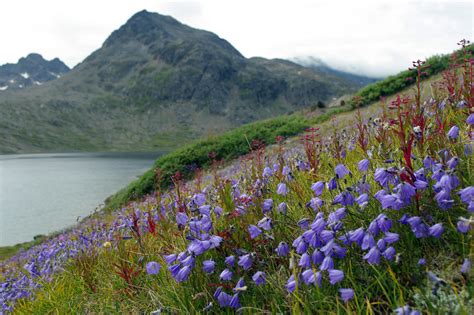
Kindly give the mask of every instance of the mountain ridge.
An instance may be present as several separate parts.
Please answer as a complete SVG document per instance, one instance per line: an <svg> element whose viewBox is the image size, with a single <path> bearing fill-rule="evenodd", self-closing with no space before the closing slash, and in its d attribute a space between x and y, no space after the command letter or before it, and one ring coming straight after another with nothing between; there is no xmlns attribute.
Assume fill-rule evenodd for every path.
<svg viewBox="0 0 474 315"><path fill-rule="evenodd" d="M164 146L176 147L192 139L221 132L245 123L291 112L357 90L361 85L331 73L305 68L292 62L276 59L270 60L258 57L246 58L228 42L213 33L193 28L183 24L171 17L141 10L110 35L100 47L58 80L48 82L43 85L19 91L0 93L0 131L6 136L0 140L0 149L4 152L19 152L145 150L154 150Z"/></svg>
<svg viewBox="0 0 474 315"><path fill-rule="evenodd" d="M64 74L70 71L70 68L57 57L51 60L45 60L39 53L31 53L24 57L20 58L17 63L7 63L3 65L0 65L0 92L8 90L16 90L28 87L34 85L41 85L46 82L60 78Z"/></svg>

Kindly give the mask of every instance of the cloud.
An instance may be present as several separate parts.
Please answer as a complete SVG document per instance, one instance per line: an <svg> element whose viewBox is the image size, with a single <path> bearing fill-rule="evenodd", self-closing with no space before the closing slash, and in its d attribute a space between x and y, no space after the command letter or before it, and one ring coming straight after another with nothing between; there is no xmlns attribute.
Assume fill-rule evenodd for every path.
<svg viewBox="0 0 474 315"><path fill-rule="evenodd" d="M410 1L406 0L392 1L356 1L328 0L324 1L294 0L225 1L217 0L200 1L104 0L99 1L91 0L76 1L44 0L40 1L7 1L0 5L0 28L2 32L2 48L0 52L0 64L15 61L31 52L38 52L50 59L58 56L70 66L74 66L100 47L110 33L125 23L130 16L143 9L173 16L182 22L194 27L211 31L226 39L247 57L260 56L271 58L291 58L305 56L314 56L339 69L379 76L395 73L406 68L412 60L427 57L434 54L452 52L461 38L473 39L473 4L469 1Z"/></svg>

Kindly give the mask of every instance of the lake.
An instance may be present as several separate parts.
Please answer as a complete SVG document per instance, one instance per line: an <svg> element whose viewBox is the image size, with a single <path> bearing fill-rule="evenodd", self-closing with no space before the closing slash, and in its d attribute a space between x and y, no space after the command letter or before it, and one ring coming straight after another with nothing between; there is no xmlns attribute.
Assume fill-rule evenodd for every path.
<svg viewBox="0 0 474 315"><path fill-rule="evenodd" d="M35 235L48 233L59 230L74 224L77 220L86 216L92 212L109 196L125 186L131 181L151 167L155 159L163 153L68 153L66 154L38 154L0 155L0 246L5 246L32 240Z"/></svg>

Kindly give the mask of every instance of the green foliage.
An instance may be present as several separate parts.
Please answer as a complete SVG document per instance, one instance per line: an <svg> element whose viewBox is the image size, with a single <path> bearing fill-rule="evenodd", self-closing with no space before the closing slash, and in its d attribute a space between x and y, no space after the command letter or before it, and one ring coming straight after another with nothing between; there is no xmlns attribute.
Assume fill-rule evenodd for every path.
<svg viewBox="0 0 474 315"><path fill-rule="evenodd" d="M388 96L399 92L414 83L416 78L416 71L405 70L396 75L390 76L382 80L366 86L354 95L361 98L361 105L366 105L372 102L377 101L382 97ZM445 55L436 55L426 59L426 65L430 66L425 70L425 77L429 77L439 73L444 70L448 69L451 57L450 53ZM466 49L471 52L474 52L474 45L470 44ZM459 60L463 57L458 50L457 59Z"/></svg>

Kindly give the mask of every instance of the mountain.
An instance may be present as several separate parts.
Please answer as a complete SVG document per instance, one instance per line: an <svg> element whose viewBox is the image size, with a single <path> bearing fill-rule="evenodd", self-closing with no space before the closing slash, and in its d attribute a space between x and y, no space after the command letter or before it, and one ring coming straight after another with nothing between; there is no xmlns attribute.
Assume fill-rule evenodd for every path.
<svg viewBox="0 0 474 315"><path fill-rule="evenodd" d="M307 68L287 60L256 58L246 58L227 41L210 32L189 27L171 17L145 11L141 11L132 16L126 23L108 37L100 48L60 79L19 91L5 91L0 94L0 151L5 152L29 152L99 150L154 150L165 147L175 147L194 138L218 133L244 123L294 111L357 90L361 85L335 73Z"/></svg>
<svg viewBox="0 0 474 315"><path fill-rule="evenodd" d="M46 82L59 78L64 74L70 71L69 67L63 63L60 59L56 58L49 61L45 60L40 54L32 53L21 59L15 64L5 64L0 66L0 92L8 90L15 90L24 88L33 85L41 85Z"/></svg>
<svg viewBox="0 0 474 315"><path fill-rule="evenodd" d="M356 84L359 84L363 86L377 81L382 78L377 78L365 76L339 70L333 68L328 65L322 60L319 58L313 57L309 57L301 57L292 59L294 62L303 66L311 68L315 70L334 75L341 77Z"/></svg>

